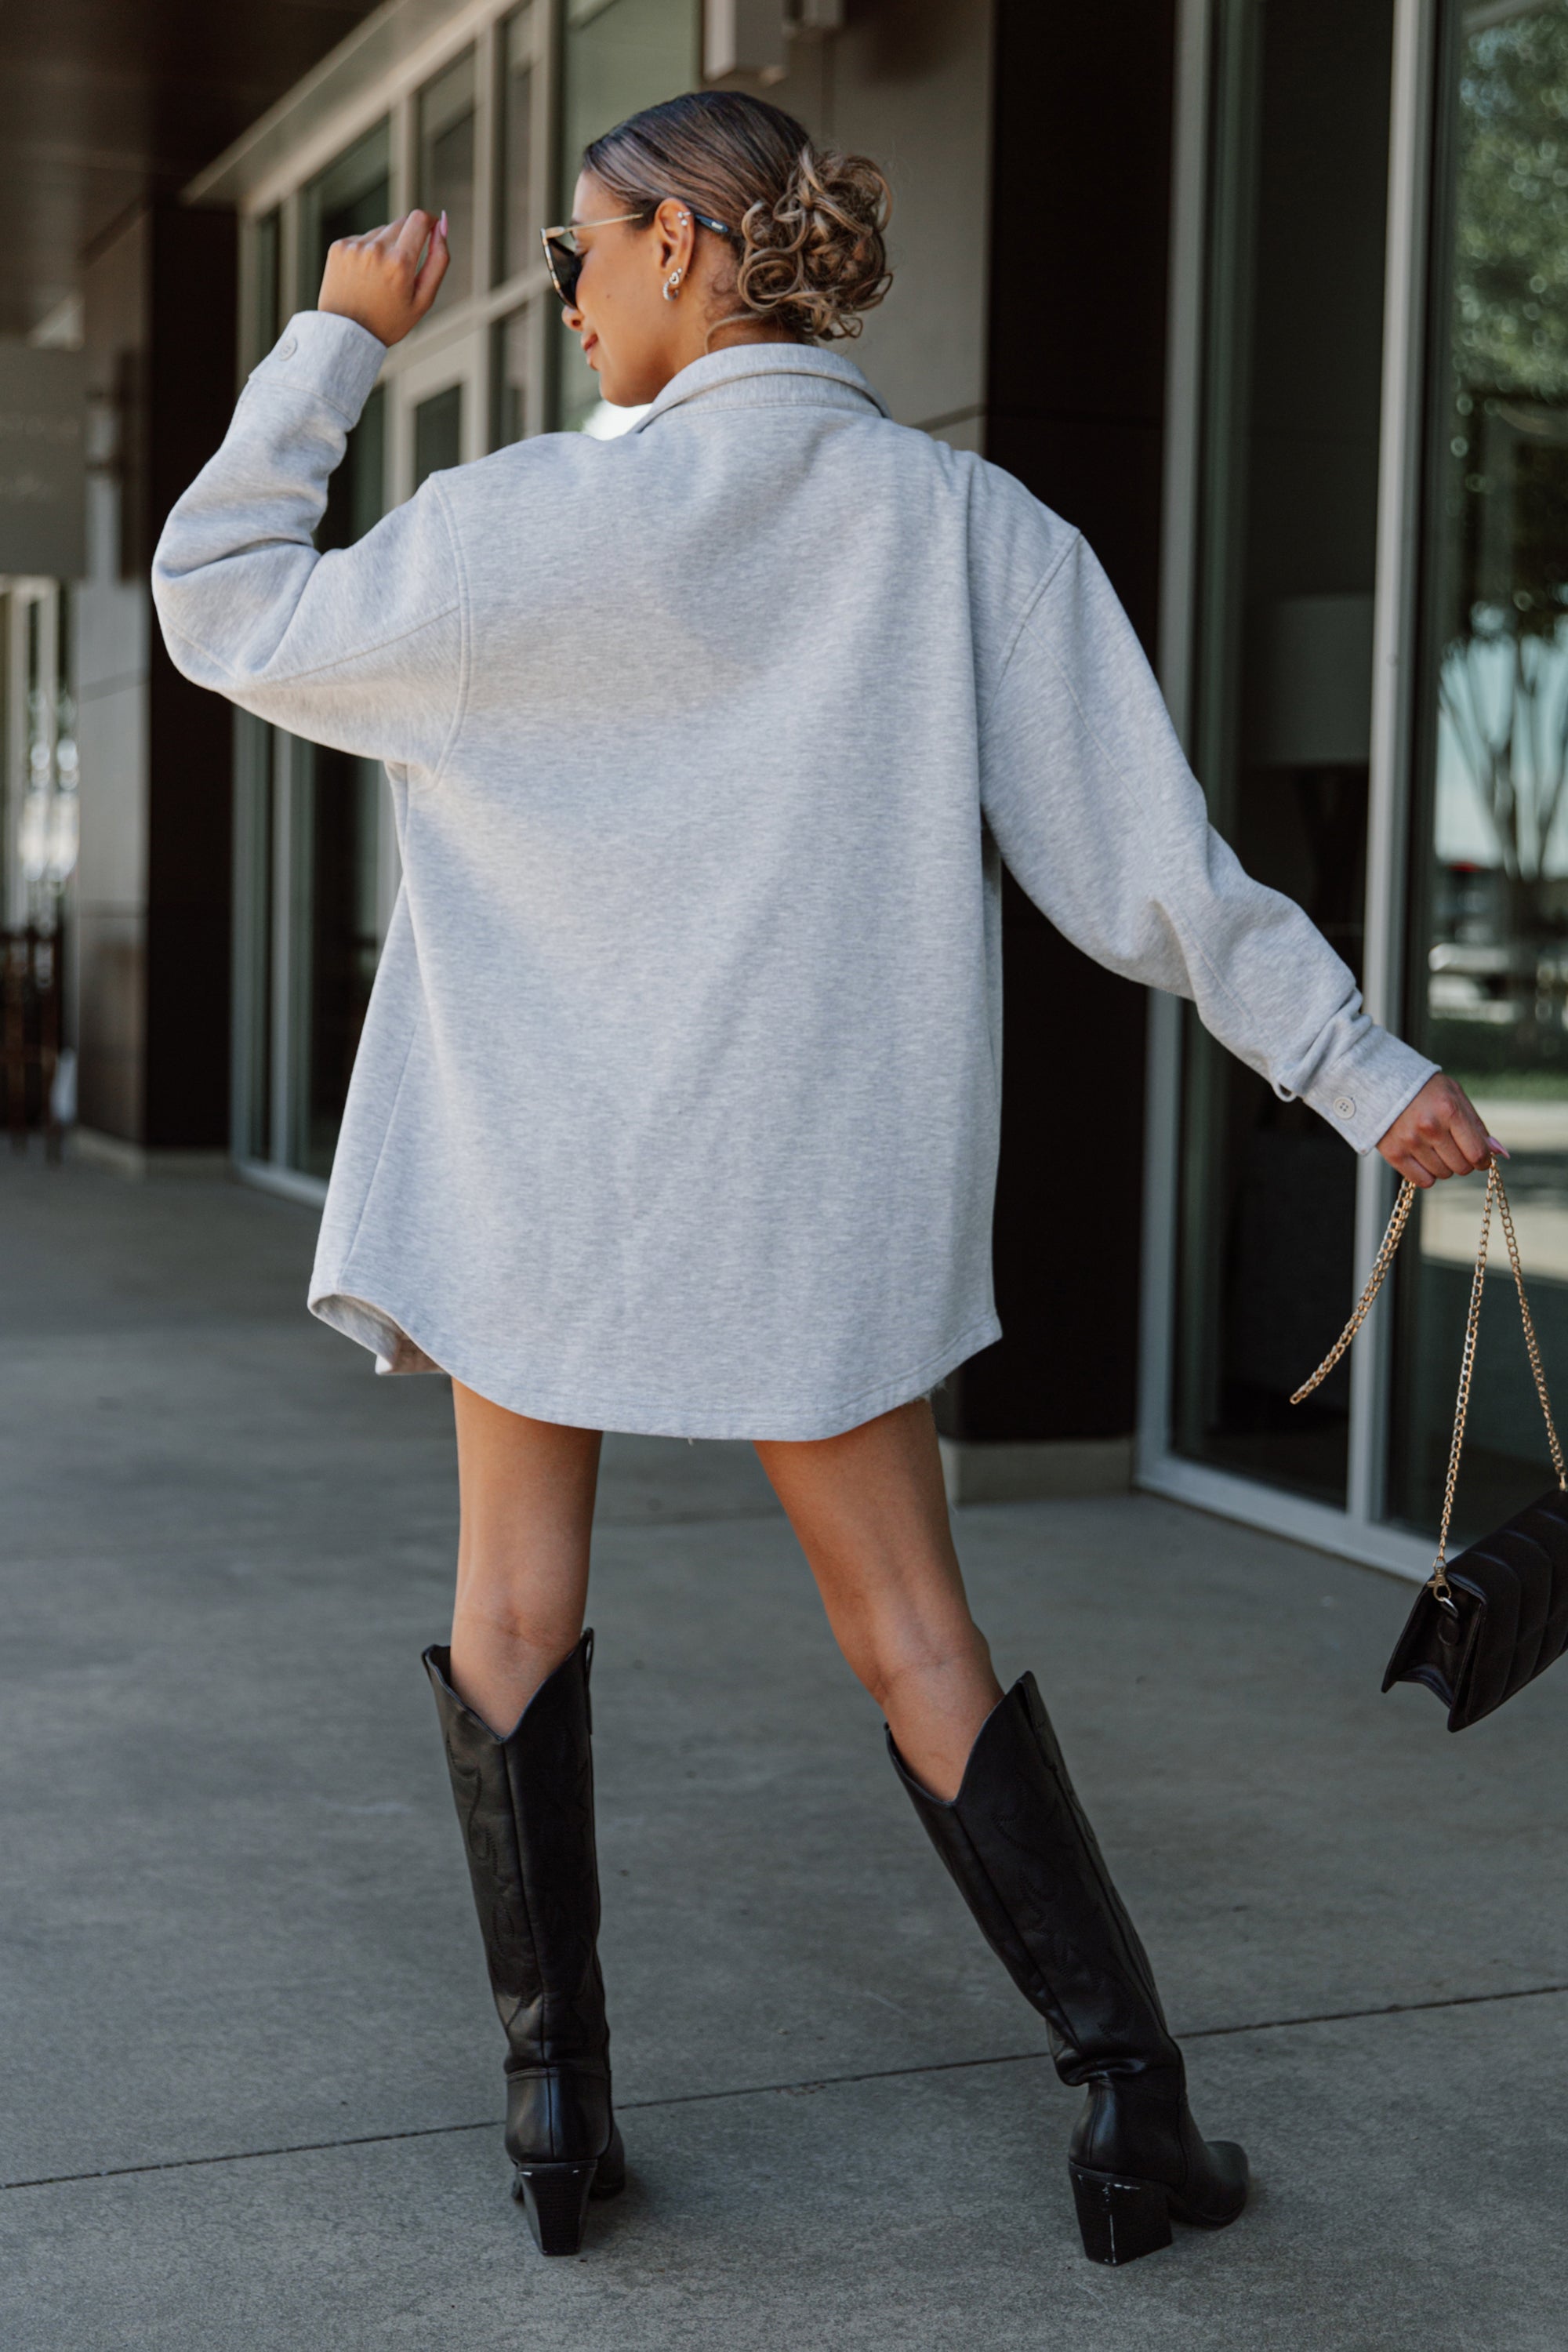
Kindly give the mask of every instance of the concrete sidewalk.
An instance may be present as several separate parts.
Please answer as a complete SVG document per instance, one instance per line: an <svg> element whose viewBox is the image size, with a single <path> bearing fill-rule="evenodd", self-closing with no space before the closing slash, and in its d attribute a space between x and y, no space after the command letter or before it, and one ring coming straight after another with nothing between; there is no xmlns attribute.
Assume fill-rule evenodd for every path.
<svg viewBox="0 0 1568 2352"><path fill-rule="evenodd" d="M438 1381L376 1381L368 1358L304 1313L311 1214L233 1185L155 1182L0 1161L0 1452L5 1639L0 1648L0 1900L6 2092L0 2131L0 2340L10 2352L320 2352L405 2346L437 2352L1560 2352L1566 2337L1568 1666L1456 1741L1424 1693L1377 1694L1407 1587L1149 1498L970 1509L958 1522L966 1570L1005 1682L1032 1664L1186 2042L1199 2120L1249 2145L1259 2187L1238 2224L1114 2273L1085 2263L1076 2241L1063 2151L1078 2097L1056 2084L1042 2028L981 1943L886 1765L879 1718L847 1675L749 1448L617 1439L607 1444L592 1613L606 1977L631 2186L594 2215L580 2259L543 2263L509 2198L498 2129L500 2051L419 1648L445 1633L456 1512L447 1395Z"/></svg>

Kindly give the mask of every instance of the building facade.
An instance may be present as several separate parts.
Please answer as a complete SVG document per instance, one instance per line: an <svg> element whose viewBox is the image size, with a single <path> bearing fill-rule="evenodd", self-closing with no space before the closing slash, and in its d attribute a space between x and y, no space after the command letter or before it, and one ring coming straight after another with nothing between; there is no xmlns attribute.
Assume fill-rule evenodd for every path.
<svg viewBox="0 0 1568 2352"><path fill-rule="evenodd" d="M900 420L986 454L1087 532L1141 632L1218 824L1252 870L1300 900L1357 971L1372 1010L1462 1077L1505 1142L1547 1370L1568 1381L1568 0L1131 0L1110 20L1017 0L782 0L775 12L650 0L389 0L180 192L132 218L85 263L79 313L94 428L87 578L7 581L1 610L7 906L63 887L83 1140L137 1167L170 1151L226 1158L251 1181L319 1197L398 869L380 770L255 722L176 677L155 639L144 573L162 513L218 440L243 375L315 293L328 244L418 205L449 212L455 262L433 311L388 358L334 483L320 544L349 542L426 476L539 430L616 430L560 320L539 255L538 225L566 216L580 149L612 121L715 71L884 163L895 188L894 289L855 352ZM973 1496L1140 1484L1405 1572L1425 1572L1441 1486L1478 1204L1473 1185L1423 1198L1386 1307L1309 1404L1288 1402L1341 1326L1392 1203L1393 1179L1212 1045L1181 1003L1135 990L1085 961L1011 888L1006 908L1005 1111L995 1246L1004 1340L959 1371L938 1401L956 1491ZM1527 1363L1500 1293L1486 1307L1460 1517L1482 1525L1545 1483Z"/></svg>

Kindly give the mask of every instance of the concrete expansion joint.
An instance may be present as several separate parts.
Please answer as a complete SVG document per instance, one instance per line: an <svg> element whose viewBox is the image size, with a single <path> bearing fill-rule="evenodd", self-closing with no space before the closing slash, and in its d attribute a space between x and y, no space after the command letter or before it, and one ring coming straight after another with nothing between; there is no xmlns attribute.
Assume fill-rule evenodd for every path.
<svg viewBox="0 0 1568 2352"><path fill-rule="evenodd" d="M500 2117L492 2115L476 2122L415 2126L400 2130L186 2157L0 2182L0 2192L18 2191L356 2147L376 2147L500 2129ZM784 2081L720 2087L647 2099L616 2101L617 2115L661 2111L691 2105L821 2092L831 2089L1037 2063L1049 2058L1049 2051L1041 2049ZM1515 2001L1568 1994L1568 1981L1535 1986L1189 2029L1178 2036L1184 2045L1212 2040Z"/></svg>

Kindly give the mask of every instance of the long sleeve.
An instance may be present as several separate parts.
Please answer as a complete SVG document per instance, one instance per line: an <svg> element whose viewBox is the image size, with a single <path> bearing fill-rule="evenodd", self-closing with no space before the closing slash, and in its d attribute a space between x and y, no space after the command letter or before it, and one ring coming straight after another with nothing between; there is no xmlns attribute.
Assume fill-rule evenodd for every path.
<svg viewBox="0 0 1568 2352"><path fill-rule="evenodd" d="M460 714L464 649L462 584L445 491L437 475L348 548L320 552L311 543L332 474L377 376L386 346L359 323L330 312L299 311L242 389L223 443L169 513L153 555L151 591L171 660L185 677L300 736L347 751L438 770Z"/></svg>
<svg viewBox="0 0 1568 2352"><path fill-rule="evenodd" d="M982 805L1003 857L1028 895L1067 937L1110 970L1193 1000L1206 1029L1287 1098L1302 1098L1362 1153L1372 1148L1438 1066L1370 1019L1351 970L1295 902L1250 877L1212 825L1143 651L1096 556L1076 532L1017 623L983 720Z"/></svg>

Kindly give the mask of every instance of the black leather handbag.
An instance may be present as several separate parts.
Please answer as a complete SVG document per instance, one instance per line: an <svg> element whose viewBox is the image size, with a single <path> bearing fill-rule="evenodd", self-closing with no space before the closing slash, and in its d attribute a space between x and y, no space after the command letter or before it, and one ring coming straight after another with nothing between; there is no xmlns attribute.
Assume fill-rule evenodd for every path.
<svg viewBox="0 0 1568 2352"><path fill-rule="evenodd" d="M1415 1682L1431 1690L1447 1707L1447 1729L1457 1731L1483 1718L1557 1659L1568 1645L1568 1475L1552 1417L1542 1364L1525 1292L1512 1218L1498 1163L1491 1158L1470 1299L1436 1561L1391 1655L1382 1685L1385 1692L1399 1681ZM1545 1422L1557 1485L1447 1565L1446 1555L1473 1370L1494 1197L1500 1210L1520 1304L1524 1337ZM1383 1281L1405 1228L1417 1187L1405 1179L1362 1297L1331 1354L1290 1400L1298 1403L1317 1387L1350 1345Z"/></svg>

